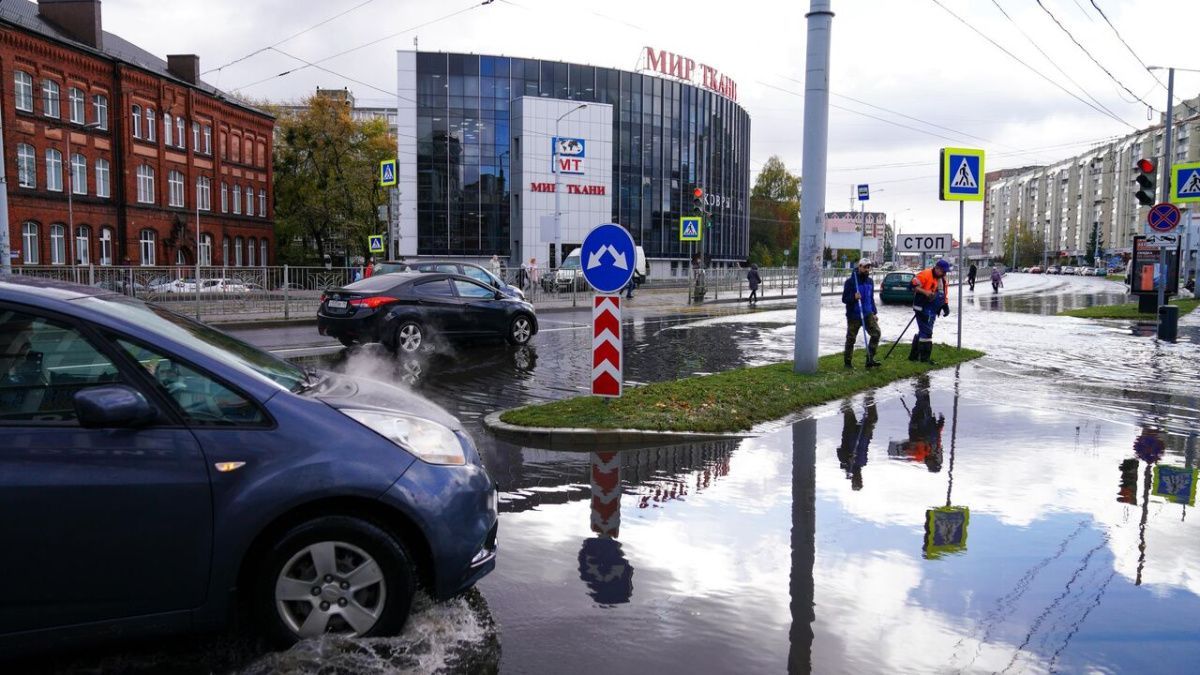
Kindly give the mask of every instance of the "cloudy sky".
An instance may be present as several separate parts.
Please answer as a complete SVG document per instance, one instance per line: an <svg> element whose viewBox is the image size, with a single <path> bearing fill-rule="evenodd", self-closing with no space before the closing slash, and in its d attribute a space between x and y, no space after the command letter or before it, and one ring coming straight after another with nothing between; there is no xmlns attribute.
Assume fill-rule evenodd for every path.
<svg viewBox="0 0 1200 675"><path fill-rule="evenodd" d="M956 228L956 208L936 200L937 153L945 145L986 148L989 169L1052 162L1086 150L1090 145L1150 124L1165 107L1166 90L1140 63L1200 69L1195 30L1200 23L1200 1L1181 0L831 0L834 8L830 120L828 210L847 208L852 184L866 182L872 186L871 208L892 213L903 231L947 232ZM422 49L531 56L633 70L645 45L687 55L722 70L738 82L739 101L752 116L752 170L776 153L797 173L801 166L806 0L742 0L735 2L660 0L495 0L481 7L480 0L207 0L201 4L153 0L105 0L104 27L158 54L196 52L202 64L206 80L224 89L276 100L297 99L318 87L349 87L363 104L384 105L393 100L395 49L410 49L416 36ZM1200 73L1178 73L1176 97L1200 96ZM978 204L967 205L967 237L978 239L982 212ZM1097 59L1099 67L1054 23L1054 17ZM975 28L1013 54L1007 55L970 28Z"/></svg>

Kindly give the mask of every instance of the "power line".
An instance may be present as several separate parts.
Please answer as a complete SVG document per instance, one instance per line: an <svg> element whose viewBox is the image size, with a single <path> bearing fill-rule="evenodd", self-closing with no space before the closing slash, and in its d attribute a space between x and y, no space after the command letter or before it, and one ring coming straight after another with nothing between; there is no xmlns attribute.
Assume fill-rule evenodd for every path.
<svg viewBox="0 0 1200 675"><path fill-rule="evenodd" d="M376 0L366 0L352 7L294 34L291 35L269 46L261 48L235 60L203 72L202 75L220 71L227 67L234 65L273 48L283 44L297 37L329 23L368 4Z"/></svg>
<svg viewBox="0 0 1200 675"><path fill-rule="evenodd" d="M1156 81L1159 85L1165 89L1167 88L1166 84L1159 78L1141 58L1126 41L1115 26L1109 19L1105 13L1099 6L1095 0L1091 0L1092 5L1112 30L1118 39L1135 59L1139 62Z"/></svg>
<svg viewBox="0 0 1200 675"><path fill-rule="evenodd" d="M1033 38L1028 35L996 0L991 1L1004 16L1039 53L1061 74L1093 102L1111 115L1115 116L1116 114L1094 97L1081 85L1076 81L1058 64L1056 60L1049 56Z"/></svg>
<svg viewBox="0 0 1200 675"><path fill-rule="evenodd" d="M1136 130L1137 127L1122 119L1105 111L1080 97L1046 75L1017 56L944 5L940 0L930 0L957 20L1007 55L1046 81L1078 101L1098 112Z"/></svg>
<svg viewBox="0 0 1200 675"><path fill-rule="evenodd" d="M957 139L939 134L923 129L903 124L897 122L842 106L831 103L828 105L833 108L879 121L895 126L925 134L945 140L956 143ZM797 92L761 81L758 81L761 85L802 98L805 96Z"/></svg>
<svg viewBox="0 0 1200 675"><path fill-rule="evenodd" d="M1162 113L1140 97L1130 89L1121 81L1114 76L1104 65L1100 63L1090 51L1082 45L1057 17L1049 10L1041 0L1035 0L1040 8L1046 13L1062 32L1066 34L1075 45L1100 69L1114 82L1119 85L1122 89L1137 100L1143 103L1153 111Z"/></svg>
<svg viewBox="0 0 1200 675"><path fill-rule="evenodd" d="M315 63L281 50L276 47L270 47L269 49L289 58L299 61L308 67L312 67L350 82L364 86L389 95L394 99L398 99L414 103L417 102L413 99L401 96L395 93L369 83L355 79L340 73L331 70Z"/></svg>
<svg viewBox="0 0 1200 675"><path fill-rule="evenodd" d="M306 62L306 65L285 71L239 87L234 87L235 90L253 87L271 80L304 70L310 67L314 67L318 64L394 38L419 29L454 17L467 12L493 3L496 0L483 0L467 7L371 41L316 60L311 62Z"/></svg>

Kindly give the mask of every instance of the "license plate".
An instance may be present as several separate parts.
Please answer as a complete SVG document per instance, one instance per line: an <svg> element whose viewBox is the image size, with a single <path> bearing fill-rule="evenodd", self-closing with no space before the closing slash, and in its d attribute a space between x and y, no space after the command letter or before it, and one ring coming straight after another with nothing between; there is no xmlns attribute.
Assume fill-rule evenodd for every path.
<svg viewBox="0 0 1200 675"><path fill-rule="evenodd" d="M341 310L345 309L348 305L347 301L341 300L329 300L327 303L327 307L331 309L336 309Z"/></svg>

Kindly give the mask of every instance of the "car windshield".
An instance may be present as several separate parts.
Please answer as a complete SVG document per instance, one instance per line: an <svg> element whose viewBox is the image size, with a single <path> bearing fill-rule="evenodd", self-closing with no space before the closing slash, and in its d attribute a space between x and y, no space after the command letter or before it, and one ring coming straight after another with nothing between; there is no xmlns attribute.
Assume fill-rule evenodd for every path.
<svg viewBox="0 0 1200 675"><path fill-rule="evenodd" d="M409 265L405 263L383 262L377 264L375 273L380 274L387 274L406 271L409 269Z"/></svg>
<svg viewBox="0 0 1200 675"><path fill-rule="evenodd" d="M122 296L81 297L78 302L97 312L135 324L141 328L207 354L251 374L261 377L293 392L302 391L308 377L303 370L281 359L210 327L158 306Z"/></svg>
<svg viewBox="0 0 1200 675"><path fill-rule="evenodd" d="M560 269L577 270L581 269L581 256L577 255L572 256L568 256L564 261Z"/></svg>
<svg viewBox="0 0 1200 675"><path fill-rule="evenodd" d="M893 273L887 275L884 279L884 283L888 283L905 282L910 281L913 276L912 274L902 273Z"/></svg>

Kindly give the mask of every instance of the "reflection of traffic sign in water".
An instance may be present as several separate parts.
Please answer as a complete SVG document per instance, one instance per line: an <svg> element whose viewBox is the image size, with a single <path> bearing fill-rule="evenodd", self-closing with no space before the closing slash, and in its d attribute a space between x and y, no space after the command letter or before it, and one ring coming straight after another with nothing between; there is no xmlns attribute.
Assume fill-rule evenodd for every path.
<svg viewBox="0 0 1200 675"><path fill-rule="evenodd" d="M926 510L926 522L924 552L926 559L936 559L948 554L960 552L966 549L969 520L969 507L948 506Z"/></svg>
<svg viewBox="0 0 1200 675"><path fill-rule="evenodd" d="M1166 499L1171 502L1193 506L1195 502L1198 478L1200 478L1200 469L1194 469L1165 465L1156 465L1153 472L1153 494Z"/></svg>
<svg viewBox="0 0 1200 675"><path fill-rule="evenodd" d="M1157 462L1163 456L1165 449L1164 443L1159 435L1155 432L1146 430L1135 441L1133 448L1136 456L1143 461L1150 464Z"/></svg>

